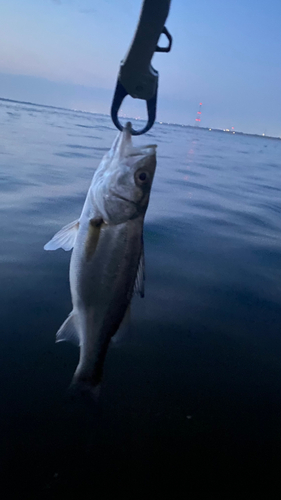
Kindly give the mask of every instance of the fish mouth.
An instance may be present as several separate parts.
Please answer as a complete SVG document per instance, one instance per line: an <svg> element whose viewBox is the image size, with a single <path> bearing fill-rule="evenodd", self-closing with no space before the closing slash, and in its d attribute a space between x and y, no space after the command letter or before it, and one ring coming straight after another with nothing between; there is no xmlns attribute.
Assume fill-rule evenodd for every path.
<svg viewBox="0 0 281 500"><path fill-rule="evenodd" d="M127 123L123 129L117 136L112 146L111 151L111 155L112 157L117 156L121 158L125 157L128 150L132 149L133 147L132 143L131 128L131 124L132 123L128 122Z"/></svg>
<svg viewBox="0 0 281 500"><path fill-rule="evenodd" d="M113 196L117 198L130 203L134 205L135 206L137 206L137 203L132 200L126 198L121 195L114 193Z"/></svg>
<svg viewBox="0 0 281 500"><path fill-rule="evenodd" d="M116 138L112 146L111 151L111 158L116 156L123 159L129 156L149 156L155 154L155 151L158 145L154 144L144 145L137 147L133 146L131 132L132 126L131 122L127 122L123 129Z"/></svg>

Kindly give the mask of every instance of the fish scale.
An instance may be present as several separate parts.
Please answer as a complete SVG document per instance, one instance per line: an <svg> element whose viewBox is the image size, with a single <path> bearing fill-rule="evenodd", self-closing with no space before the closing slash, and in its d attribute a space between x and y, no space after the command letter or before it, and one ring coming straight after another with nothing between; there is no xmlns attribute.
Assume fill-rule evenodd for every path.
<svg viewBox="0 0 281 500"><path fill-rule="evenodd" d="M111 149L104 157L95 173L84 204L80 218L62 229L44 246L45 250L55 250L62 247L65 251L73 249L70 264L70 285L73 307L72 311L57 333L57 342L68 340L80 345L80 356L78 365L74 374L72 384L81 389L89 391L94 394L101 381L104 360L111 337L115 335L130 304L134 290L142 296L144 295L144 269L143 226L156 166L156 145L135 148L132 144L129 122L122 132L118 134Z"/></svg>

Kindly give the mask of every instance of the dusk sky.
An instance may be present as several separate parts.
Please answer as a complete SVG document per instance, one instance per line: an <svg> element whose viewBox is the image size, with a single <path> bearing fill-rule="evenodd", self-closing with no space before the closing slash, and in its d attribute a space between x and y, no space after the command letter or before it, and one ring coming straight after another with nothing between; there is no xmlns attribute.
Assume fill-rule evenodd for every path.
<svg viewBox="0 0 281 500"><path fill-rule="evenodd" d="M194 125L199 102L202 102L202 126L217 128L233 128L246 132L281 136L281 0L235 0L231 1L213 0L172 0L167 26L173 37L172 51L168 54L156 54L152 64L160 73L157 120ZM127 50L136 27L142 0L3 0L0 5L1 30L0 35L0 97L102 113L109 113L120 62ZM145 116L145 103L128 98L124 110L128 116Z"/></svg>

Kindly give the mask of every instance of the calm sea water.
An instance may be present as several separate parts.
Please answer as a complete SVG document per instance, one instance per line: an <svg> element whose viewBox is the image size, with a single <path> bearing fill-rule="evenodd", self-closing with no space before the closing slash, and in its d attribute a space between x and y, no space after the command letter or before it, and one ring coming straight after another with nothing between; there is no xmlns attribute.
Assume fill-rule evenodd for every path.
<svg viewBox="0 0 281 500"><path fill-rule="evenodd" d="M1 236L0 261L1 338L0 363L1 397L1 447L2 469L10 490L20 498L94 498L112 491L132 499L147 490L152 498L161 498L169 486L175 489L173 496L204 491L211 493L226 491L228 499L235 493L260 491L262 484L270 492L280 471L281 291L281 141L158 124L144 137L135 139L135 143L156 143L158 147L158 165L145 226L146 276L146 298L133 300L131 336L109 350L106 359L101 400L97 409L67 396L67 389L78 360L78 348L66 343L55 344L55 333L71 309L68 276L70 254L63 251L44 253L43 246L56 231L79 216L92 175L116 134L109 117L18 103L0 102L1 140L0 144Z"/></svg>

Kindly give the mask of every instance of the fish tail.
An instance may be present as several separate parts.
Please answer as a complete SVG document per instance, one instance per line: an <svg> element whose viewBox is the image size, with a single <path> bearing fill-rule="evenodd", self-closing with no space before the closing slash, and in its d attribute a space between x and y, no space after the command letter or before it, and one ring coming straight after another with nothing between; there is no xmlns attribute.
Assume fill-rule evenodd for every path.
<svg viewBox="0 0 281 500"><path fill-rule="evenodd" d="M90 379L86 379L78 376L74 376L70 385L69 390L73 395L77 395L82 397L85 398L90 399L96 403L100 400L101 386L100 382L99 384L93 385L93 383Z"/></svg>

